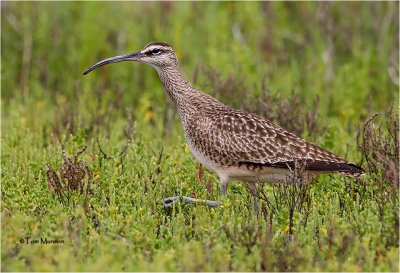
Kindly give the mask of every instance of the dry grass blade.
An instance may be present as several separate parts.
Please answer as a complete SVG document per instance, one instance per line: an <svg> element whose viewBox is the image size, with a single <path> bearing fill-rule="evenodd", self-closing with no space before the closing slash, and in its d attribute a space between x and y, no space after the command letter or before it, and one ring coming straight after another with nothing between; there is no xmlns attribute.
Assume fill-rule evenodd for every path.
<svg viewBox="0 0 400 273"><path fill-rule="evenodd" d="M59 175L56 173L50 165L48 165L46 173L47 173L48 191L52 190L56 193L59 200L64 206L70 206L71 193L72 191L85 196L83 203L84 206L91 191L92 171L83 160L79 160L79 156L88 148L86 146L79 150L72 159L67 156L64 143L60 142L62 150L62 157L64 161L60 168Z"/></svg>
<svg viewBox="0 0 400 273"><path fill-rule="evenodd" d="M398 116L399 112L393 105L386 115L385 129L373 122L380 114L375 114L367 120L359 131L357 139L358 145L362 153L363 159L366 163L366 169L371 179L366 181L373 192L374 199L376 200L377 208L376 213L379 218L380 223L385 239L386 246L398 246L399 238L399 212L398 208L399 172L399 123Z"/></svg>
<svg viewBox="0 0 400 273"><path fill-rule="evenodd" d="M358 133L357 142L366 163L366 168L368 173L380 176L389 184L393 191L397 191L399 184L399 128L398 111L396 111L393 105L386 115L386 129L385 131L374 123L374 121L380 114L375 114L368 119Z"/></svg>
<svg viewBox="0 0 400 273"><path fill-rule="evenodd" d="M273 198L270 201L261 183L258 187L258 197L266 203L267 208L263 210L264 216L271 218L275 214L284 209L288 209L289 214L288 216L289 222L288 229L288 233L290 237L293 235L294 219L294 213L297 212L305 214L303 226L306 226L308 217L311 211L311 198L309 190L309 185L314 181L314 177L307 172L307 167L306 162L300 161L295 161L295 167L291 171L291 175L282 183L274 185L272 189ZM269 216L266 209L268 208L269 212Z"/></svg>

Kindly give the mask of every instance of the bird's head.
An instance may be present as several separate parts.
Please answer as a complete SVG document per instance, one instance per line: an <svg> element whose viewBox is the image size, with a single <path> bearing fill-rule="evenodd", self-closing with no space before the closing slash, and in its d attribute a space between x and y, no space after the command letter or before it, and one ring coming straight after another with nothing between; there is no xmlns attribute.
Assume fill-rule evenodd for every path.
<svg viewBox="0 0 400 273"><path fill-rule="evenodd" d="M151 65L157 69L157 70L172 66L177 66L178 62L175 53L170 45L164 42L152 42L143 48L141 51L132 53L131 54L121 55L105 59L100 61L86 69L83 74L85 75L97 68L107 64L125 61L135 61L145 63Z"/></svg>

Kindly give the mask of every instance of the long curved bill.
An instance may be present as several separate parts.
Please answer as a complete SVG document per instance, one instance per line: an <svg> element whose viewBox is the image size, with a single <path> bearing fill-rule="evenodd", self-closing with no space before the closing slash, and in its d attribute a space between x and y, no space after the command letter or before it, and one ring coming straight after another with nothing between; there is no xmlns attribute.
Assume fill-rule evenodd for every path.
<svg viewBox="0 0 400 273"><path fill-rule="evenodd" d="M105 59L100 61L86 69L83 73L83 75L85 75L89 73L95 69L102 66L112 63L120 62L125 61L136 61L144 54L140 52L136 52L134 53L133 53L125 55L121 55Z"/></svg>

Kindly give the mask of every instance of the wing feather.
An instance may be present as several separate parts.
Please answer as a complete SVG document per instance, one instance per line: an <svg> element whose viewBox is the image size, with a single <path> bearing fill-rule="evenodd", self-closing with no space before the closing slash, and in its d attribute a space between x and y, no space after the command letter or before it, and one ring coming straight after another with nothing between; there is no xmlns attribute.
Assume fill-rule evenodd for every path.
<svg viewBox="0 0 400 273"><path fill-rule="evenodd" d="M285 167L293 165L295 160L305 160L310 170L354 172L360 172L361 168L349 163L338 156L316 145L310 143L276 125L270 121L254 114L241 112L231 108L224 108L222 113L216 115L214 110L213 114L205 114L203 120L195 122L200 127L190 131L195 133L194 139L198 139L202 150L206 150L206 155L217 161L228 161L232 164L247 163L277 167Z"/></svg>

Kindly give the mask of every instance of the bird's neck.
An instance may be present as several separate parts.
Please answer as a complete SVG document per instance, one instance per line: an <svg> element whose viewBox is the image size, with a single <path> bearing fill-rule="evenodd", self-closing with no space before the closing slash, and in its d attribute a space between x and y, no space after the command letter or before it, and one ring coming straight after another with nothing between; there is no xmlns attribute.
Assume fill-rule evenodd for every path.
<svg viewBox="0 0 400 273"><path fill-rule="evenodd" d="M180 114L183 125L185 129L191 124L202 115L206 115L216 109L224 108L225 106L220 102L214 98L197 90L188 82L184 79L182 74L178 67L167 68L157 69L158 73L167 93L177 107Z"/></svg>
<svg viewBox="0 0 400 273"><path fill-rule="evenodd" d="M196 101L196 97L200 95L198 91L188 82L184 78L181 72L178 67L165 67L161 68L157 68L158 73L166 91L172 100L178 108L181 114L184 112L189 110L194 111L196 106L194 102Z"/></svg>

